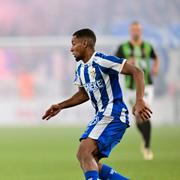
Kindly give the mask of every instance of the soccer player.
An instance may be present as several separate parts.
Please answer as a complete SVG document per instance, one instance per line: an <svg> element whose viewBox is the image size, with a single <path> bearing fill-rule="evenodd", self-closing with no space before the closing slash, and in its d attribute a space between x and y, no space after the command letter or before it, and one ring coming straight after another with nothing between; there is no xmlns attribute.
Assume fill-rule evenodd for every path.
<svg viewBox="0 0 180 180"><path fill-rule="evenodd" d="M150 109L143 100L144 94L144 79L143 72L136 67L128 63L124 59L106 55L99 52L95 52L96 37L93 31L89 29L82 29L77 31L73 34L71 51L78 63L77 64L74 83L78 86L78 92L74 94L71 98L57 104L52 105L44 114L43 119L47 120L54 116L62 110L68 108L84 103L90 99L92 104L95 109L95 117L89 123L86 130L80 138L80 145L77 154L78 159L85 176L86 180L125 180L129 179L121 175L108 165L102 164L99 162L101 158L108 157L111 151L120 141L129 125L128 116L128 109L123 101L123 97L118 79L119 79L119 73L132 75L136 83L136 101L133 110L133 114L140 116L142 120L149 119L152 113Z"/></svg>
<svg viewBox="0 0 180 180"><path fill-rule="evenodd" d="M129 28L131 38L130 41L124 43L120 45L116 54L117 57L126 58L128 63L134 65L144 71L145 81L145 95L144 97L146 102L150 105L152 104L153 94L153 85L152 76L157 75L159 68L159 61L157 56L151 44L147 42L142 39L142 27L140 23L138 22L133 22L130 26L130 30ZM140 119L136 118L136 123L139 130L142 135L144 141L141 148L143 155L144 159L147 160L152 160L153 158L153 153L150 147L151 129L151 124L150 120L142 122ZM135 91L135 82L132 76L127 75L126 78L126 88L127 88L129 92L127 92L128 96L128 100L131 106L135 101L135 97L134 99Z"/></svg>

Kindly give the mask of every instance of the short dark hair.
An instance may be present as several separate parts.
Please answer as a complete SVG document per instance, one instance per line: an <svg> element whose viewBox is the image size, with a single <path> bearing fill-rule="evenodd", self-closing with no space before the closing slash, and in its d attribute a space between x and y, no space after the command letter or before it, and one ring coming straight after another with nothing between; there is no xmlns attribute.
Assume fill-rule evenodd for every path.
<svg viewBox="0 0 180 180"><path fill-rule="evenodd" d="M136 25L140 25L140 22L138 21L133 21L132 23L131 21L131 26Z"/></svg>
<svg viewBox="0 0 180 180"><path fill-rule="evenodd" d="M96 36L94 32L90 29L86 28L87 29L81 29L73 33L73 36L76 36L78 38L84 38L84 37L88 38L92 40L94 45L95 45L96 41Z"/></svg>

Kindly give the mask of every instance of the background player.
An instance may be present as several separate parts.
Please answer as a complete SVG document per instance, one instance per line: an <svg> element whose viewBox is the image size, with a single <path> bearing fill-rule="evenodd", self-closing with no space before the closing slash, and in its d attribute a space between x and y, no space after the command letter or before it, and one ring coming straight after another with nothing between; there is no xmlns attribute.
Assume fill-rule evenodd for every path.
<svg viewBox="0 0 180 180"><path fill-rule="evenodd" d="M54 116L63 109L75 106L85 102L90 99L95 109L96 113L95 117L88 125L86 130L80 139L81 141L77 155L79 161L83 170L87 180L98 180L99 178L102 180L124 180L128 179L114 171L110 166L100 164L99 160L104 157L108 157L113 147L118 143L119 143L125 131L129 126L128 115L128 111L126 106L123 101L123 98L119 82L119 73L132 75L137 85L136 101L133 109L133 113L141 117L142 121L150 118L152 112L145 103L143 99L144 93L144 77L142 71L135 67L127 63L125 59L105 55L101 53L95 52L95 47L96 37L93 31L89 29L82 29L73 34L71 51L78 62L74 83L79 86L79 91L73 96L67 100L51 106L42 118L47 120Z"/></svg>
<svg viewBox="0 0 180 180"><path fill-rule="evenodd" d="M132 64L138 67L144 71L145 81L145 95L144 97L146 101L151 106L154 91L153 87L153 83L152 76L156 75L158 74L159 66L159 61L157 56L152 46L149 42L144 41L142 38L142 27L140 23L138 22L133 22L130 26L129 32L130 32L131 40L120 45L116 54L116 56L121 58L125 58L127 59L129 64ZM151 124L150 120L143 122L137 118L136 119L136 123L139 130L142 135L144 142L142 148L142 152L145 160L152 160L153 158L153 153L151 149L150 148L151 128ZM135 101L135 82L132 76L127 75L126 78L126 87L129 91L128 96L130 105L133 105ZM152 60L152 65L151 63Z"/></svg>

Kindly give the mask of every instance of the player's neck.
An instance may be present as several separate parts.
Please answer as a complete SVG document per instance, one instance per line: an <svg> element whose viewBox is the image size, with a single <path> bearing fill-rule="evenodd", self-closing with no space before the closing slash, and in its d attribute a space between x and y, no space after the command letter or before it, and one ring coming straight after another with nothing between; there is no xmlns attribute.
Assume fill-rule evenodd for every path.
<svg viewBox="0 0 180 180"><path fill-rule="evenodd" d="M85 63L86 63L90 60L93 55L95 51L94 49L87 51L82 61Z"/></svg>
<svg viewBox="0 0 180 180"><path fill-rule="evenodd" d="M136 41L132 39L131 41L130 41L132 45L138 45L138 46L142 44L143 40L142 42L142 39L140 39L136 40Z"/></svg>

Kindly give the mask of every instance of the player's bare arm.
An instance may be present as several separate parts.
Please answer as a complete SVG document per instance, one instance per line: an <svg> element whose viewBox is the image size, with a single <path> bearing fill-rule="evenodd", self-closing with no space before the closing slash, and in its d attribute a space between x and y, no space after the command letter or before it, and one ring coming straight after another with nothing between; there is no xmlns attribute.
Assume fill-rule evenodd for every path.
<svg viewBox="0 0 180 180"><path fill-rule="evenodd" d="M152 69L152 75L156 76L158 74L159 70L160 61L159 61L158 57L154 59Z"/></svg>
<svg viewBox="0 0 180 180"><path fill-rule="evenodd" d="M140 116L142 120L146 120L150 118L151 116L152 111L151 110L146 104L143 99L144 95L144 91L145 87L144 82L144 76L143 71L142 71L136 67L126 62L124 65L122 70L121 73L127 75L132 75L136 84L136 102L132 110L133 110L133 114L135 115L135 112Z"/></svg>
<svg viewBox="0 0 180 180"><path fill-rule="evenodd" d="M48 120L52 117L58 114L61 110L75 106L83 103L89 100L89 98L84 88L83 87L79 87L79 91L76 93L70 98L64 101L57 104L52 105L45 113L42 118L44 120Z"/></svg>

